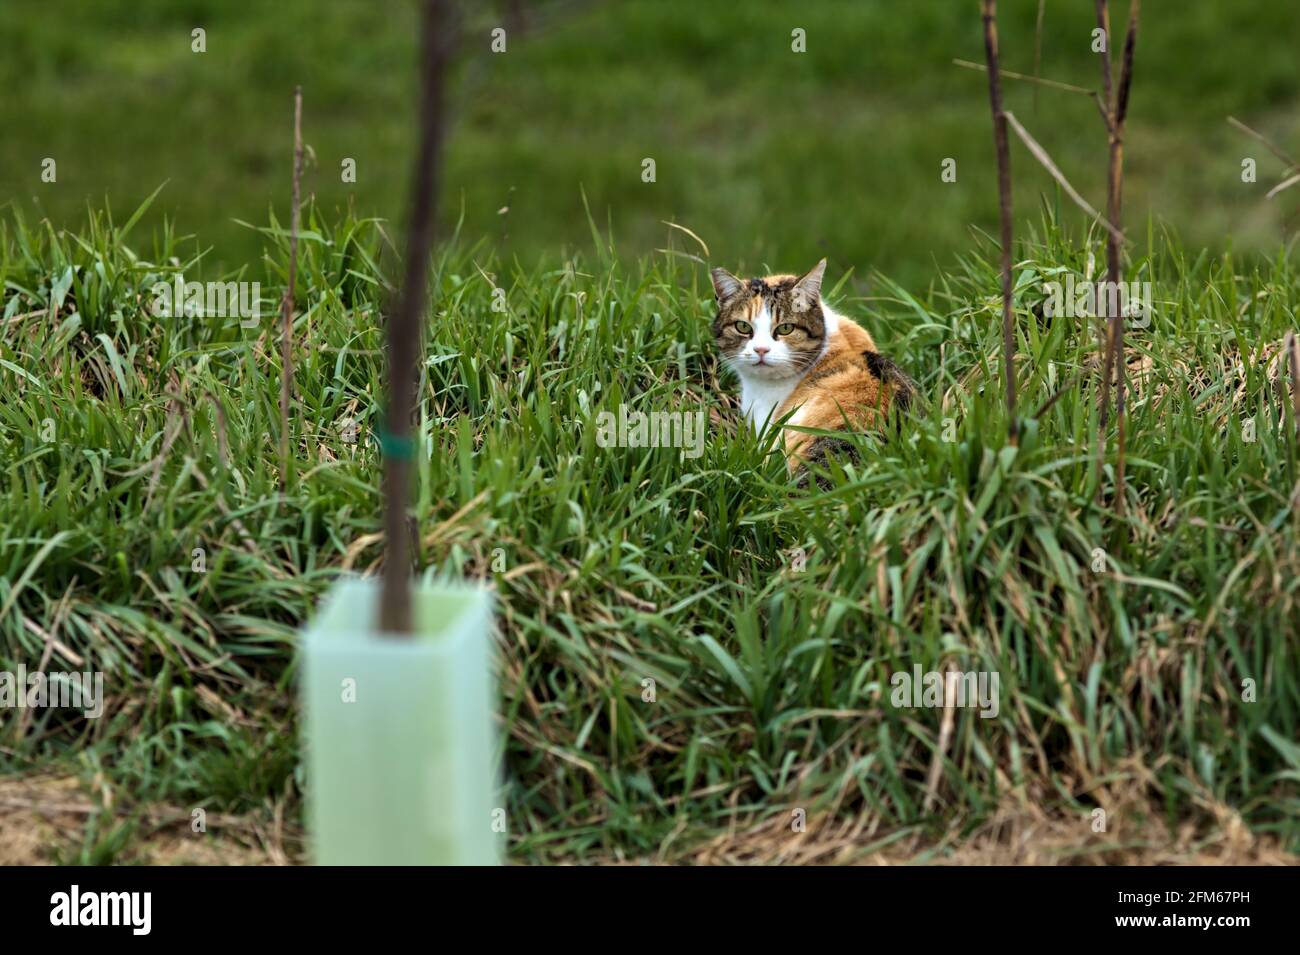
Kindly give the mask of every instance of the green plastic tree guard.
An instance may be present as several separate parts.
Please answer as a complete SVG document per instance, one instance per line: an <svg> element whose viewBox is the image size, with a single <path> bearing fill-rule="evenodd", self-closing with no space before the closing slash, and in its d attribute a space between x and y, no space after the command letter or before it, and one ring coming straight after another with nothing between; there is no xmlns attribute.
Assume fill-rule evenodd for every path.
<svg viewBox="0 0 1300 955"><path fill-rule="evenodd" d="M418 583L412 587L414 633L400 636L376 633L379 579L346 579L329 594L316 621L303 633L303 677L308 812L313 862L324 865L497 865L505 813L492 806L497 782L493 725L494 688L490 667L492 612L490 591L478 586Z"/></svg>

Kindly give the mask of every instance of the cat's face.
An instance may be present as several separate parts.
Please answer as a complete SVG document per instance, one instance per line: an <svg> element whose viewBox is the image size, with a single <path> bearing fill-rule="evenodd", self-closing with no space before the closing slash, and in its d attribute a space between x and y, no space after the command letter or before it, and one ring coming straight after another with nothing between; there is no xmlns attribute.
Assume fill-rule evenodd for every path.
<svg viewBox="0 0 1300 955"><path fill-rule="evenodd" d="M826 263L824 259L804 276L781 275L741 280L720 267L711 272L718 308L712 329L720 352L728 366L747 378L779 379L799 375L818 358L822 350L826 327L820 297L821 282Z"/></svg>

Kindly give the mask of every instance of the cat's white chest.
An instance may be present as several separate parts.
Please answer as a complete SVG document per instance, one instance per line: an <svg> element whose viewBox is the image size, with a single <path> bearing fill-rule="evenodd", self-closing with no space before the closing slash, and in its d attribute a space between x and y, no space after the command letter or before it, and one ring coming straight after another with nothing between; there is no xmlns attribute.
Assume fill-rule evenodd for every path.
<svg viewBox="0 0 1300 955"><path fill-rule="evenodd" d="M775 380L753 379L741 376L742 387L741 396L742 412L756 432L761 430L767 422L774 421L776 409L789 397L798 382L796 378Z"/></svg>

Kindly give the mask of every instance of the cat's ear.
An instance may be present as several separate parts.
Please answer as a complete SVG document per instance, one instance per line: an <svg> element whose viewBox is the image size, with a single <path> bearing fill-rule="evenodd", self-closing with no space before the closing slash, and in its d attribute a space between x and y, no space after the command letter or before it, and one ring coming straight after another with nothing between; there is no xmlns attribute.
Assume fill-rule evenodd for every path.
<svg viewBox="0 0 1300 955"><path fill-rule="evenodd" d="M793 294L797 304L801 308L810 308L819 303L823 276L828 261L824 257L810 270L795 283Z"/></svg>
<svg viewBox="0 0 1300 955"><path fill-rule="evenodd" d="M721 267L710 270L716 297L719 303L725 302L740 291L743 285L742 281Z"/></svg>

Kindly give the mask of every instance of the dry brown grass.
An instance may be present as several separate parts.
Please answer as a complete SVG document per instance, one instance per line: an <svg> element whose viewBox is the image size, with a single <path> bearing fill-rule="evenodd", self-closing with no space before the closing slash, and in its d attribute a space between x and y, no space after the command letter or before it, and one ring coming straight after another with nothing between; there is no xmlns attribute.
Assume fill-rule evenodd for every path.
<svg viewBox="0 0 1300 955"><path fill-rule="evenodd" d="M97 815L101 832L118 823L136 819L138 827L126 850L115 857L114 863L156 865L284 865L302 861L301 832L268 813L265 818L207 813L207 832L192 833L190 809L161 806L132 807L129 813L106 809L88 794L80 782L74 777L34 776L0 779L0 866L74 863L83 844L88 820Z"/></svg>
<svg viewBox="0 0 1300 955"><path fill-rule="evenodd" d="M792 832L789 817L779 816L733 830L696 845L676 845L671 839L656 857L645 859L609 857L589 861L601 864L774 865L1296 865L1300 859L1280 849L1273 840L1252 834L1231 808L1206 802L1200 822L1184 822L1170 833L1149 793L1132 790L1104 793L1101 801L1111 806L1106 832L1094 832L1092 818L1051 816L1027 801L1011 800L965 838L955 831L940 841L920 841L909 833L868 832L864 817L809 817L805 832ZM304 863L303 834L297 827L271 818L208 815L208 833L191 833L188 809L148 805L131 812L141 823L136 837L114 862L153 865L291 865ZM0 779L0 865L42 865L75 860L90 814L103 811L74 777L45 777Z"/></svg>
<svg viewBox="0 0 1300 955"><path fill-rule="evenodd" d="M1297 865L1300 859L1280 849L1274 840L1253 835L1234 812L1222 806L1207 807L1209 823L1183 823L1171 834L1155 804L1134 796L1130 801L1112 806L1105 832L1094 832L1091 817L1049 815L1033 805L1010 802L965 838L956 833L938 842L921 842L913 838L878 834L868 838L854 819L808 819L807 832L793 833L788 819L780 817L718 837L688 851L670 853L653 861L660 863L720 865L1018 865L1041 866L1076 865Z"/></svg>

